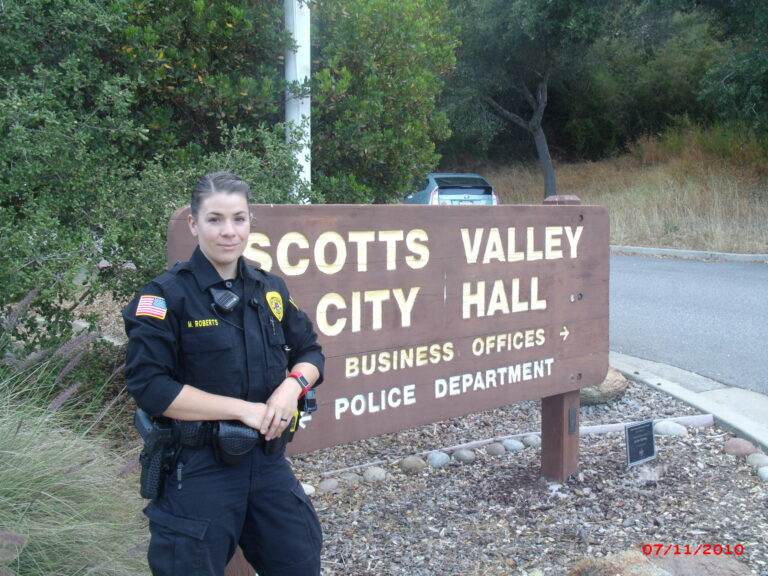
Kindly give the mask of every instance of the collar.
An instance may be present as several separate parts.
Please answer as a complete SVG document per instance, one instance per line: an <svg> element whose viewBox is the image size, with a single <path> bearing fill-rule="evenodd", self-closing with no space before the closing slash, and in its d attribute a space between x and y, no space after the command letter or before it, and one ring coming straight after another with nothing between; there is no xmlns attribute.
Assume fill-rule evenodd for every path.
<svg viewBox="0 0 768 576"><path fill-rule="evenodd" d="M206 291L212 286L223 281L219 273L201 251L199 247L196 247L190 260L190 268L194 276L201 291ZM247 265L243 257L239 257L238 264L239 275L244 279L248 279L260 283L261 279L257 275L257 270Z"/></svg>

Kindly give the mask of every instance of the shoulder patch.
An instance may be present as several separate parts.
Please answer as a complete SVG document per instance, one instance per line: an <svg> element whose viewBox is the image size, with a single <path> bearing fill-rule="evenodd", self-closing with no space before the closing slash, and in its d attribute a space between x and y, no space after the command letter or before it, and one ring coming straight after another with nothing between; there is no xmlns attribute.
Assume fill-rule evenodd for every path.
<svg viewBox="0 0 768 576"><path fill-rule="evenodd" d="M135 316L148 316L164 320L167 313L167 304L165 298L159 296L149 295L142 295L137 306Z"/></svg>
<svg viewBox="0 0 768 576"><path fill-rule="evenodd" d="M275 291L271 291L266 293L266 299L270 309L277 320L281 322L284 314L282 297L280 293Z"/></svg>

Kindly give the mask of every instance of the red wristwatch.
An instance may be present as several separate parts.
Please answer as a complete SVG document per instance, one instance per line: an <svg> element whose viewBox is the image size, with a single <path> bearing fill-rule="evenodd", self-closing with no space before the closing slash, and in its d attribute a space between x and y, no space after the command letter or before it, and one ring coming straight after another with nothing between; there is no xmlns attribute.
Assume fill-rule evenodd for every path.
<svg viewBox="0 0 768 576"><path fill-rule="evenodd" d="M300 394L298 398L299 399L303 398L312 386L303 375L300 371L292 371L287 377L293 378L299 383L302 388L302 392Z"/></svg>

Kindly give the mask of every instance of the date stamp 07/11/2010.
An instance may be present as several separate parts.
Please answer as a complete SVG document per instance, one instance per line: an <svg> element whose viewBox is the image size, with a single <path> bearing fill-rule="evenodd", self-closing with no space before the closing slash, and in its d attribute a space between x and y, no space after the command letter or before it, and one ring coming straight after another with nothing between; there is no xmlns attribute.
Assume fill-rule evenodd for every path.
<svg viewBox="0 0 768 576"><path fill-rule="evenodd" d="M739 556L745 553L744 546L741 544L729 545L731 544L666 544L657 543L642 545L642 553L647 556L688 555L734 555Z"/></svg>

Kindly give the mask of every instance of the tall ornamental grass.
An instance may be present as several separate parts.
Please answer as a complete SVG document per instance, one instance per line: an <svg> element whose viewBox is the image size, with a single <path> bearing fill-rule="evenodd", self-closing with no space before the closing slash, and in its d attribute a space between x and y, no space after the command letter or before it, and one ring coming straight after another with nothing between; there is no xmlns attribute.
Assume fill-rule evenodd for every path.
<svg viewBox="0 0 768 576"><path fill-rule="evenodd" d="M46 361L22 368L8 364L0 365L0 576L98 575L135 576L147 574L144 546L147 537L146 526L141 515L142 502L137 493L135 470L123 476L120 471L128 469L126 462L103 441L69 426L67 422L77 417L76 413L68 413L67 404L47 403L49 375Z"/></svg>

